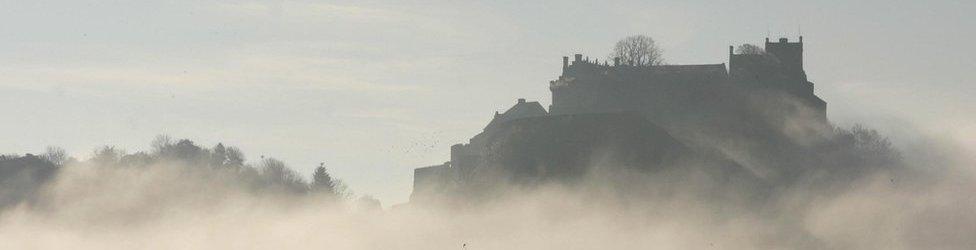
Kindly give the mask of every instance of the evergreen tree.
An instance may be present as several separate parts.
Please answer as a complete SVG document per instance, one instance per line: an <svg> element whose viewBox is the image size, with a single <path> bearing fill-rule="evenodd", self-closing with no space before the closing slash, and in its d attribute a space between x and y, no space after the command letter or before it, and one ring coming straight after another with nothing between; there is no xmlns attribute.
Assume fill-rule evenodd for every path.
<svg viewBox="0 0 976 250"><path fill-rule="evenodd" d="M319 194L325 195L331 199L338 199L344 197L343 190L344 188L338 179L333 179L324 166L324 163L320 163L320 166L316 168L313 174L312 179L311 189L314 193Z"/></svg>

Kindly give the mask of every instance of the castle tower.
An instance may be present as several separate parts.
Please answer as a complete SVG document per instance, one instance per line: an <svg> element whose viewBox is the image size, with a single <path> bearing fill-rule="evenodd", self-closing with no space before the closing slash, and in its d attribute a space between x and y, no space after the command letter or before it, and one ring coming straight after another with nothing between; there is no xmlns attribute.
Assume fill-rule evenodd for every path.
<svg viewBox="0 0 976 250"><path fill-rule="evenodd" d="M800 36L798 42L789 42L787 38L781 38L776 42L770 42L768 38L766 39L765 46L765 51L770 54L775 56L780 62L787 74L793 77L798 77L799 79L806 80L806 76L803 67L803 49L802 36Z"/></svg>

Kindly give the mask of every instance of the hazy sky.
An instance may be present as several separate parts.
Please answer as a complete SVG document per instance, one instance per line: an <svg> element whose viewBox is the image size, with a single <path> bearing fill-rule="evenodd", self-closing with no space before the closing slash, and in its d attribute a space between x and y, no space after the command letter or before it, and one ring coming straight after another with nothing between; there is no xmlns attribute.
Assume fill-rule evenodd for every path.
<svg viewBox="0 0 976 250"><path fill-rule="evenodd" d="M658 40L670 64L726 63L728 44L761 43L768 33L771 37L804 35L806 71L818 94L828 102L828 117L838 124L864 123L895 135L912 128L956 139L976 148L976 86L975 4L971 1L762 1L747 2L683 1L586 2L566 1L527 3L523 1L390 3L359 1L56 1L0 1L0 7L0 106L6 111L0 126L0 153L42 152L47 145L63 146L75 157L86 158L100 145L115 145L131 152L145 149L156 134L191 139L207 147L220 142L241 147L252 162L264 155L278 157L306 176L323 160L335 175L345 180L357 194L372 194L388 205L406 201L411 188L413 168L445 162L449 157L449 147L479 133L495 111L506 109L521 97L549 104L548 82L559 75L562 56L577 53L604 59L615 40L631 34L647 34Z"/></svg>

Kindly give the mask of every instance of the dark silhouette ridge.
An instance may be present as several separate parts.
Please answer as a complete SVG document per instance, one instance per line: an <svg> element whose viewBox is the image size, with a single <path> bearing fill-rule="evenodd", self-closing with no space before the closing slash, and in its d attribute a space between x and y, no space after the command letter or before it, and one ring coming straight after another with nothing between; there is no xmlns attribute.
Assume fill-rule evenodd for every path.
<svg viewBox="0 0 976 250"><path fill-rule="evenodd" d="M283 162L275 158L262 156L261 160L253 164L246 163L243 153L238 148L220 143L211 148L198 146L192 140L184 139L175 141L166 136L159 136L152 143L152 151L128 153L114 147L106 146L96 149L91 158L84 161L65 159L65 153L61 148L51 147L43 157L29 154L23 156L11 155L0 155L0 209L25 202L29 205L36 205L33 201L43 195L40 191L60 173L72 168L103 169L131 169L168 168L186 175L212 180L215 185L221 185L253 194L286 197L297 197L308 196L328 202L339 202L347 198L349 194L341 180L330 176L324 165L320 165L315 171L308 182ZM109 182L116 181L108 177L100 177Z"/></svg>
<svg viewBox="0 0 976 250"><path fill-rule="evenodd" d="M0 209L15 204L22 201L29 201L41 187L41 185L51 179L57 172L58 168L55 164L48 160L31 154L27 154L23 156L9 155L0 155Z"/></svg>

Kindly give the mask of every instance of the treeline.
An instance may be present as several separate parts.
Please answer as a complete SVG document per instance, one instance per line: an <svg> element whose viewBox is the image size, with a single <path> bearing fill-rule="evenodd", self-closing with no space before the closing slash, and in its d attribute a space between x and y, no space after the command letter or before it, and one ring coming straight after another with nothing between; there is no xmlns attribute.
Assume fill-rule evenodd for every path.
<svg viewBox="0 0 976 250"><path fill-rule="evenodd" d="M54 180L56 176L67 168L105 168L109 169L161 167L175 168L179 171L233 184L247 192L291 196L306 196L331 202L343 202L350 198L351 194L341 180L331 176L323 164L319 165L307 180L280 160L270 157L261 156L256 162L248 162L244 154L239 148L219 143L211 147L200 146L187 139L174 140L167 136L159 136L152 141L150 150L130 153L112 146L106 146L96 149L88 160L79 160L69 157L65 150L57 147L49 147L44 154L8 155L0 155L0 208L24 202L30 202L44 185ZM379 202L367 195L358 200L358 204L379 207Z"/></svg>

